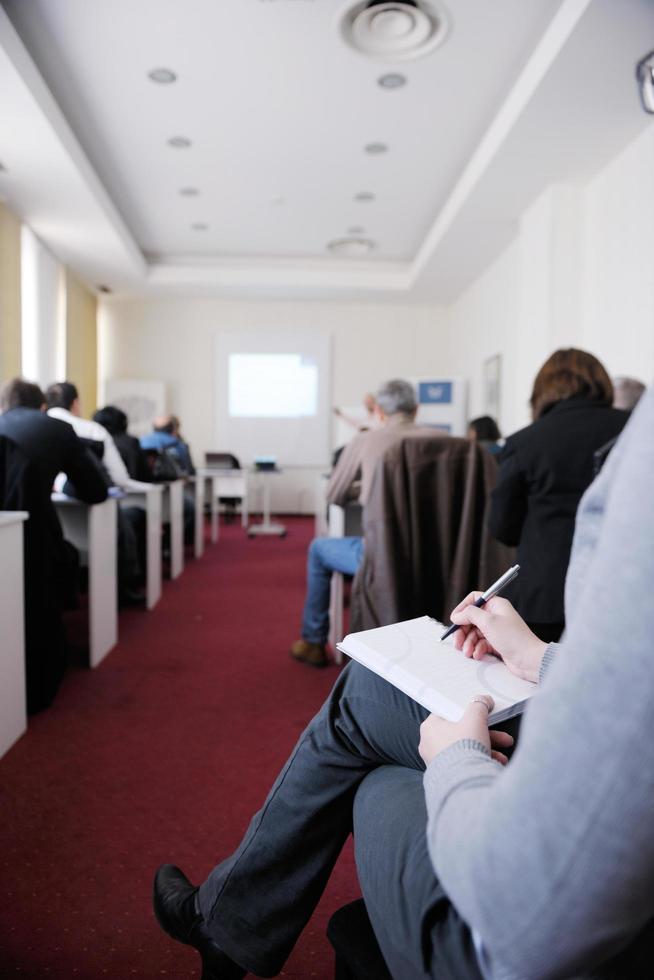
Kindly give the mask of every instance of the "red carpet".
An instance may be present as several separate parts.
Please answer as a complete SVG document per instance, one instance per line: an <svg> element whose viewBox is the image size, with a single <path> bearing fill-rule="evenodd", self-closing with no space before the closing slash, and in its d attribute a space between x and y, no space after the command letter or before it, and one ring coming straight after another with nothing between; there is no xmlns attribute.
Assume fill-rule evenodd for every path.
<svg viewBox="0 0 654 980"><path fill-rule="evenodd" d="M28 732L0 763L1 878L0 885L0 976L39 978L183 978L201 975L197 953L168 939L154 922L150 902L152 874L161 862L177 863L196 881L234 847L299 734L334 682L336 668L320 671L290 661L288 643L297 636L304 586L304 564L314 522L306 518L289 519L287 539L247 540L238 526L223 527L218 545L209 545L203 559L189 561L180 579L165 584L162 600L153 612L131 611L120 616L120 643L97 670L71 670L52 709L32 719ZM326 923L333 910L359 893L349 846L341 857L325 896L283 972L286 977L333 978L332 952L325 938Z"/></svg>

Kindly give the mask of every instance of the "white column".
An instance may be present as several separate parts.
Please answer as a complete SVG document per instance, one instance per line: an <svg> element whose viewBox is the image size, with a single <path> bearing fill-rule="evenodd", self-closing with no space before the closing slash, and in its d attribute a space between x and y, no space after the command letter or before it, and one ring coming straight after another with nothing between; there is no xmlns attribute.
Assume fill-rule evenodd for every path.
<svg viewBox="0 0 654 980"><path fill-rule="evenodd" d="M163 499L163 520L170 524L170 544L171 554L170 573L172 579L178 578L184 567L184 537L183 512L184 480L180 479L166 484Z"/></svg>
<svg viewBox="0 0 654 980"><path fill-rule="evenodd" d="M26 708L25 661L23 523L29 516L23 512L0 512L0 636L3 640L0 644L0 758L25 731L27 726Z"/></svg>
<svg viewBox="0 0 654 980"><path fill-rule="evenodd" d="M146 605L149 610L160 600L162 590L161 531L163 486L159 484L152 484L137 491L131 489L124 499L125 505L138 506L145 510L146 514Z"/></svg>
<svg viewBox="0 0 654 980"><path fill-rule="evenodd" d="M91 668L97 666L117 642L117 527L116 499L110 498L99 504L89 505L78 500L56 493L53 498L65 537L78 549L82 563L88 564L89 576L88 594L89 612L89 660Z"/></svg>

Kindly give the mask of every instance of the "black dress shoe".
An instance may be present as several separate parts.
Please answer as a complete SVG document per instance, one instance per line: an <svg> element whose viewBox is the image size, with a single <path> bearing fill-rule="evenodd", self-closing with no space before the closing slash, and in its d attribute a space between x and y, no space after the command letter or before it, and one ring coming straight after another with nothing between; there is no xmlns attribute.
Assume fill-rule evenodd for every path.
<svg viewBox="0 0 654 980"><path fill-rule="evenodd" d="M180 869L172 865L162 865L155 874L153 893L153 905L156 918L163 930L174 939L193 947L201 954L203 968L202 980L241 980L247 972L227 957L211 937L200 914L196 908L195 900L198 889L192 885Z"/></svg>

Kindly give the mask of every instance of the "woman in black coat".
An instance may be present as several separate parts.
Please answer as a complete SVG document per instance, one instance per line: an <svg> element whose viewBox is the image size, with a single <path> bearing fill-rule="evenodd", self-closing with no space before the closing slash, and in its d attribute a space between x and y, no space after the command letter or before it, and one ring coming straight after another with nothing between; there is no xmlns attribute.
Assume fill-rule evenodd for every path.
<svg viewBox="0 0 654 980"><path fill-rule="evenodd" d="M612 408L613 392L611 380L599 360L587 352L572 348L556 351L545 363L536 376L530 401L534 423L509 437L499 458L500 470L497 485L492 494L489 523L491 533L504 544L517 547L521 573L505 593L538 636L548 642L558 639L564 627L564 584L572 542L576 510L582 495L593 479L593 453L620 433L628 418L627 413Z"/></svg>

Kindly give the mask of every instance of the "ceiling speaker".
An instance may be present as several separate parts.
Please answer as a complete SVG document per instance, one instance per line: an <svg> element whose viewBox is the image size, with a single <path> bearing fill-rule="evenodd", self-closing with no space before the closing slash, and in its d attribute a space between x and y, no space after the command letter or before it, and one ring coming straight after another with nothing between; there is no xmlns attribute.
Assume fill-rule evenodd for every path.
<svg viewBox="0 0 654 980"><path fill-rule="evenodd" d="M351 5L341 20L342 33L348 44L363 54L380 60L395 61L415 59L430 53L444 41L450 26L449 14L439 0L366 0Z"/></svg>

